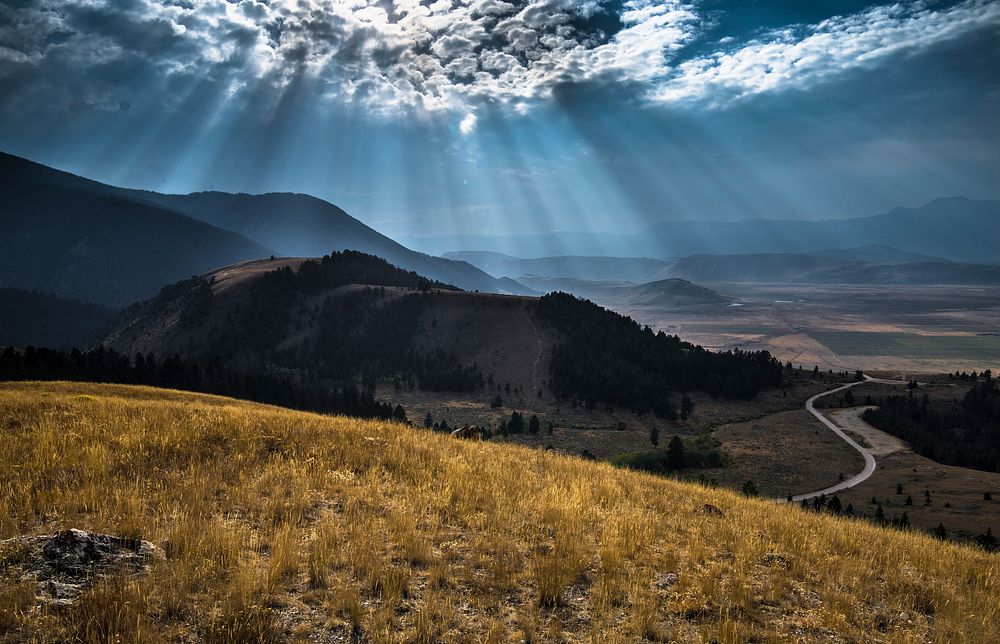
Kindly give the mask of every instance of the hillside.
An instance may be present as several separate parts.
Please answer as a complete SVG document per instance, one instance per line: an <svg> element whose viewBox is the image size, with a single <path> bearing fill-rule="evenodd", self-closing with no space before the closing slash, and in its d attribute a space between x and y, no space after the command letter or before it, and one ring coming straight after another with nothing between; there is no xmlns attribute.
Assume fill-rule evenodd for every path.
<svg viewBox="0 0 1000 644"><path fill-rule="evenodd" d="M595 403L605 401L669 416L675 415L668 393L693 389L742 398L781 384L776 365L768 354L713 354L663 334L655 335L627 318L563 294L538 299L463 292L396 267L376 257L347 250L315 260L265 260L238 265L165 287L157 297L124 310L103 345L126 356L151 353L160 356L180 355L197 361L214 361L293 374L304 382L327 381L338 387L361 378L365 391L373 391L380 380L391 379L399 389L488 393L501 385L540 394L547 375L549 389ZM583 344L608 341L604 333L613 328L624 352L644 345L645 355L598 355L566 346L567 338ZM704 298L709 291L686 283L637 286L635 298L660 297L677 290ZM574 354L573 369L560 372L550 354L561 348ZM625 396L618 388L643 374L650 378ZM584 385L582 380L617 371L621 377ZM591 329L592 337L580 337L578 328ZM544 318L542 311L559 309L560 313Z"/></svg>
<svg viewBox="0 0 1000 644"><path fill-rule="evenodd" d="M118 307L151 295L165 284L227 264L270 255L272 251L240 235L151 204L136 202L117 196L103 186L8 155L0 154L0 231L0 286L41 290L60 296Z"/></svg>
<svg viewBox="0 0 1000 644"><path fill-rule="evenodd" d="M933 262L946 262L943 258L903 251L884 244L868 244L868 245L851 248L828 249L819 251L813 254L844 260L853 260L886 265L891 264L899 264Z"/></svg>
<svg viewBox="0 0 1000 644"><path fill-rule="evenodd" d="M110 186L0 152L0 191L4 192L5 205L0 223L7 234L0 236L0 285L42 289L67 296L121 306L149 296L166 284L228 264L275 255L320 256L333 250L350 249L377 254L405 268L473 291L531 293L511 280L498 280L471 265L414 252L365 225L332 204L307 195L293 194L246 195L215 192L173 195Z"/></svg>
<svg viewBox="0 0 1000 644"><path fill-rule="evenodd" d="M83 347L99 339L99 331L111 322L115 311L99 305L60 298L46 293L7 288L0 288L0 347L10 346L23 347L30 345L58 348L69 347Z"/></svg>
<svg viewBox="0 0 1000 644"><path fill-rule="evenodd" d="M436 280L457 285L466 290L527 294L531 291L509 280L500 281L468 263L414 252L367 226L333 204L309 195L284 193L273 193L257 195L204 192L181 195L168 195L136 190L135 196L222 228L235 231L259 242L286 256L321 256L333 250L351 249L379 256L394 264Z"/></svg>
<svg viewBox="0 0 1000 644"><path fill-rule="evenodd" d="M9 641L27 639L101 641L280 641L306 638L402 641L580 641L949 641L988 642L1000 639L1000 558L924 536L801 511L716 490L515 446L462 441L402 425L306 414L214 397L145 388L57 383L8 383L0 386L0 487L9 492L0 498L0 622ZM23 572L34 564L18 536L50 534L71 527L143 539L164 553L130 575L98 576L61 610L38 609L50 598Z"/></svg>
<svg viewBox="0 0 1000 644"><path fill-rule="evenodd" d="M709 288L702 287L683 279L671 278L638 284L620 281L606 281L544 277L523 275L517 278L519 282L527 285L541 293L561 291L594 301L605 306L619 310L635 307L654 307L669 310L706 307L730 303L734 299Z"/></svg>

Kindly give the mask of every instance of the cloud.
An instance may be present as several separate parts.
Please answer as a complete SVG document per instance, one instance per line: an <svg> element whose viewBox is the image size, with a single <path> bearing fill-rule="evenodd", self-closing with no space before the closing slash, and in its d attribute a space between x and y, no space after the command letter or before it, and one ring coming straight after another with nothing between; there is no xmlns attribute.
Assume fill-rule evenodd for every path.
<svg viewBox="0 0 1000 644"><path fill-rule="evenodd" d="M446 111L469 114L484 102L524 113L568 84L601 84L637 88L647 102L663 104L698 102L721 106L754 94L817 83L854 68L877 65L892 54L923 47L985 25L1000 25L1000 2L968 0L938 11L926 2L878 6L856 14L834 17L814 25L792 25L741 43L731 35L709 44L716 51L685 60L684 47L697 42L711 18L687 0L438 0L430 3L417 0L204 0L198 3L137 0L29 0L0 7L0 107L87 105L101 109L116 109L125 94L157 92L170 104L169 89L184 81L209 83L252 108L275 103L293 84L314 83L325 101L360 104L369 113L392 115Z"/></svg>
<svg viewBox="0 0 1000 644"><path fill-rule="evenodd" d="M459 125L459 129L462 135L465 136L469 135L475 128L477 121L477 117L473 114L469 113L461 121Z"/></svg>
<svg viewBox="0 0 1000 644"><path fill-rule="evenodd" d="M657 101L666 103L703 100L719 105L751 95L779 89L806 87L853 69L876 66L891 55L923 48L988 25L1000 25L1000 3L987 0L969 0L946 10L934 10L928 2L879 6L850 16L838 16L804 28L778 30L732 51L722 51L679 63L675 72L661 82L651 95Z"/></svg>

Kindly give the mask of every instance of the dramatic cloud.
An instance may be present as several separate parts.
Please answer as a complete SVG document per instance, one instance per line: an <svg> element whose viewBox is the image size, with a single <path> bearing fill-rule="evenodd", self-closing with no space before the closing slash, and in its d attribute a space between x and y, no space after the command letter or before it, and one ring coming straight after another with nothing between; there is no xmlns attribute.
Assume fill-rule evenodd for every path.
<svg viewBox="0 0 1000 644"><path fill-rule="evenodd" d="M460 121L459 128L461 134L466 135L470 134L475 128L477 117L473 114L468 114Z"/></svg>
<svg viewBox="0 0 1000 644"><path fill-rule="evenodd" d="M933 10L924 2L875 7L860 14L834 17L813 26L780 30L737 49L681 62L674 73L651 93L656 100L666 102L700 99L721 103L748 95L786 87L803 87L853 68L874 66L891 54L924 47L988 25L1000 25L1000 3L983 0L962 3L944 11Z"/></svg>
<svg viewBox="0 0 1000 644"><path fill-rule="evenodd" d="M224 96L266 109L294 85L309 82L323 99L387 115L442 111L468 115L485 103L524 112L550 97L559 86L584 83L627 86L653 104L698 101L720 106L752 94L815 83L852 68L874 65L891 54L926 46L985 25L1000 24L1000 2L967 0L938 11L925 1L874 7L858 14L833 17L813 25L793 25L745 40L728 36L716 41L717 51L685 59L683 50L699 40L711 18L696 2L640 0L271 0L205 0L201 2L138 0L30 0L0 7L0 105L25 108L38 104L118 109L124 94L141 91L172 95L184 84L201 83L224 89ZM461 132L470 132L475 122L466 117Z"/></svg>

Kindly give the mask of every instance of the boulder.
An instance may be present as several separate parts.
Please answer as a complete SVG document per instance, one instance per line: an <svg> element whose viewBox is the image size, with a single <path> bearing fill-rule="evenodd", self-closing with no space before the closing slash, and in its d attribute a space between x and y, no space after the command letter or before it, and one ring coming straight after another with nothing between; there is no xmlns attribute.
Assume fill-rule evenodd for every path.
<svg viewBox="0 0 1000 644"><path fill-rule="evenodd" d="M0 549L9 563L8 573L14 571L21 580L36 580L39 584L40 601L58 605L71 604L75 598L99 578L114 574L143 574L152 561L163 558L162 550L150 542L135 538L120 537L71 528L49 535L22 536L0 542Z"/></svg>

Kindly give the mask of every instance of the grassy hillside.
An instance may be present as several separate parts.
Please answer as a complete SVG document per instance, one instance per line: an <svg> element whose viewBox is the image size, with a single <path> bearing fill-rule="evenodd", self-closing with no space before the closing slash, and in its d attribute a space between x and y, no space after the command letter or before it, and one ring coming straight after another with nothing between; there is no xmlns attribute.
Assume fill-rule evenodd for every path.
<svg viewBox="0 0 1000 644"><path fill-rule="evenodd" d="M400 425L317 416L213 397L142 388L59 383L13 383L0 387L0 538L79 527L152 540L168 554L144 576L102 579L69 609L35 610L33 581L19 581L17 552L0 551L0 639L159 641L163 640L254 641L360 638L389 641L636 640L724 641L997 641L1000 636L1000 558L924 537L853 523L563 456L510 446L465 442Z"/></svg>

